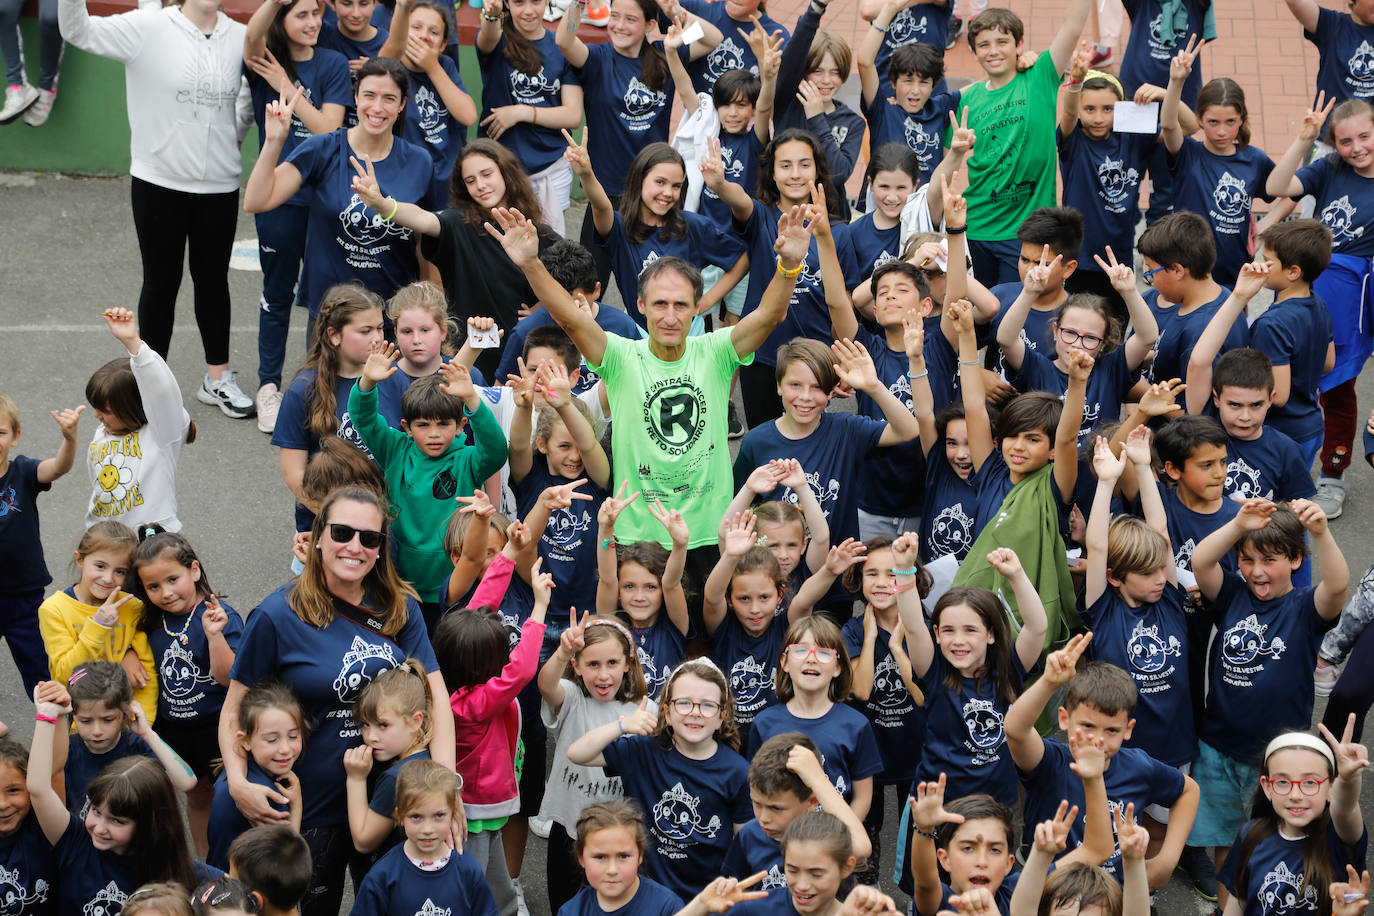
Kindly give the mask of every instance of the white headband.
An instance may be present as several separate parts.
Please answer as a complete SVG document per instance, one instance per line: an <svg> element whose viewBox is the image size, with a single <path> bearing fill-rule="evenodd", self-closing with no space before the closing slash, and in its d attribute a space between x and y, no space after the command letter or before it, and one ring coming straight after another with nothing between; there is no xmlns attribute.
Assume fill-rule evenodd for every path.
<svg viewBox="0 0 1374 916"><path fill-rule="evenodd" d="M1334 755L1328 744L1323 740L1310 734L1302 732L1288 732L1275 737L1266 747L1263 758L1266 762L1271 755L1280 750L1292 747L1305 748L1319 753L1324 757L1334 773L1336 766Z"/></svg>

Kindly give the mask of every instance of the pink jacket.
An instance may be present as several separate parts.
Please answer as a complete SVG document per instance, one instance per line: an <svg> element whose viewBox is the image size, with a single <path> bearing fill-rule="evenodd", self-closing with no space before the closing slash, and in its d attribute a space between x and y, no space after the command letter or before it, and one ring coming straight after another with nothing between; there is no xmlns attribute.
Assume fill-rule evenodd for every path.
<svg viewBox="0 0 1374 916"><path fill-rule="evenodd" d="M501 674L483 684L462 688L451 693L450 701L455 720L457 769L464 781L463 798L468 820L493 819L518 813L520 801L515 771L516 751L521 729L521 715L516 696L535 677L545 629L545 623L527 619L522 626L520 638ZM470 606L500 606L515 565L508 557L497 555L473 594Z"/></svg>

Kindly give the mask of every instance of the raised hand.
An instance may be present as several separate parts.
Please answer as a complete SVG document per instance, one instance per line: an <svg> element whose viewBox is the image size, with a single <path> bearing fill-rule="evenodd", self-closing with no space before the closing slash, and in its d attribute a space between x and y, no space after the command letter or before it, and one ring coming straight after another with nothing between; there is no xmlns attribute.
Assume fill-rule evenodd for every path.
<svg viewBox="0 0 1374 916"><path fill-rule="evenodd" d="M899 536L890 546L893 556L893 565L897 568L915 568L919 546L919 536L913 532L908 532Z"/></svg>
<svg viewBox="0 0 1374 916"><path fill-rule="evenodd" d="M1305 115L1299 131L1299 138L1309 143L1315 141L1318 137L1322 128L1338 100L1334 95L1328 100L1325 95L1324 91L1319 91L1315 104Z"/></svg>
<svg viewBox="0 0 1374 916"><path fill-rule="evenodd" d="M833 237L829 223L825 186L821 183L813 180L810 184L811 205L809 215L813 235L819 240Z"/></svg>
<svg viewBox="0 0 1374 916"><path fill-rule="evenodd" d="M711 138L698 163L705 184L713 189L717 189L726 182L720 142L717 138Z"/></svg>
<svg viewBox="0 0 1374 916"><path fill-rule="evenodd" d="M753 27L747 31L741 27L736 29L752 50L760 66L760 76L765 76L765 63L776 57L776 62L780 63L781 50L784 39L781 31L775 31L770 34L761 23L762 16L758 10L751 15ZM776 75L777 70L773 70L771 75Z"/></svg>
<svg viewBox="0 0 1374 916"><path fill-rule="evenodd" d="M791 489L795 492L799 492L804 487L810 487L800 461L794 458L788 459L772 459L769 464L777 468L778 478L778 484Z"/></svg>
<svg viewBox="0 0 1374 916"><path fill-rule="evenodd" d="M475 489L472 496L455 496L455 501L462 504L459 513L464 514L470 513L477 519L490 519L495 513L496 509L486 492L481 489Z"/></svg>
<svg viewBox="0 0 1374 916"><path fill-rule="evenodd" d="M56 681L43 681L36 685L33 695L37 712L54 718L69 714L72 710L72 705L66 686Z"/></svg>
<svg viewBox="0 0 1374 916"><path fill-rule="evenodd" d="M1345 724L1342 735L1339 741L1323 724L1319 724L1319 731L1324 739L1331 745L1336 759L1338 777L1344 780L1348 780L1361 774L1362 770L1369 766L1370 761L1367 747L1354 741L1354 733L1356 721L1356 713L1350 713Z"/></svg>
<svg viewBox="0 0 1374 916"><path fill-rule="evenodd" d="M556 409L572 402L572 383L565 364L560 360L546 360L536 371L536 390L542 394L548 404Z"/></svg>
<svg viewBox="0 0 1374 916"><path fill-rule="evenodd" d="M105 310L102 314L108 328L113 336L133 352L132 348L138 344L139 340L136 322L136 317L133 312L124 308L116 307Z"/></svg>
<svg viewBox="0 0 1374 916"><path fill-rule="evenodd" d="M1239 298L1247 301L1259 292L1264 286L1265 282L1271 271L1271 265L1268 260L1248 262L1243 264L1233 287L1233 294Z"/></svg>
<svg viewBox="0 0 1374 916"><path fill-rule="evenodd" d="M263 123L264 143L280 143L285 141L291 129L291 124L296 106L303 95L304 87L297 87L291 92L283 74L281 81L268 84L282 86L279 100L270 102L265 106Z"/></svg>
<svg viewBox="0 0 1374 916"><path fill-rule="evenodd" d="M92 620L100 626L107 628L113 627L119 621L119 609L134 596L115 590L109 594L105 600L92 617Z"/></svg>
<svg viewBox="0 0 1374 916"><path fill-rule="evenodd" d="M530 585L537 605L547 608L552 593L555 587L553 573L542 570L543 557L539 557L534 560L530 570Z"/></svg>
<svg viewBox="0 0 1374 916"><path fill-rule="evenodd" d="M1014 550L1010 548L1002 547L991 551L986 558L987 562L1004 578L1011 579L1023 572L1022 564Z"/></svg>
<svg viewBox="0 0 1374 916"><path fill-rule="evenodd" d="M878 888L864 885L856 885L845 899L838 916L882 916L886 914L897 916L899 911L895 902Z"/></svg>
<svg viewBox="0 0 1374 916"><path fill-rule="evenodd" d="M730 518L724 531L724 539L723 552L726 556L741 557L757 543L757 537L755 533L756 517L752 512L737 512Z"/></svg>
<svg viewBox="0 0 1374 916"><path fill-rule="evenodd" d="M676 509L666 509L658 498L649 507L649 511L667 530L674 545L686 546L690 538L688 527L681 512Z"/></svg>
<svg viewBox="0 0 1374 916"><path fill-rule="evenodd" d="M923 359L924 339L924 322L918 317L908 315L903 317L903 348L909 360Z"/></svg>
<svg viewBox="0 0 1374 916"><path fill-rule="evenodd" d="M807 257L812 239L812 226L807 217L807 208L796 206L782 212L779 219L777 239L774 245L775 252L781 260L784 267L790 270L800 265ZM822 215L821 219L828 218Z"/></svg>
<svg viewBox="0 0 1374 916"><path fill-rule="evenodd" d="M622 481L615 495L604 499L598 513L598 523L602 526L613 527L615 522L626 507L640 497L640 492L636 491L627 498L623 497L629 481Z"/></svg>
<svg viewBox="0 0 1374 916"><path fill-rule="evenodd" d="M821 763L815 753L800 745L793 745L789 750L785 767L800 778L804 784L809 786L828 779Z"/></svg>
<svg viewBox="0 0 1374 916"><path fill-rule="evenodd" d="M695 902L700 903L709 913L716 914L724 913L736 905L745 901L758 900L768 897L767 892L761 890L755 891L748 890L768 876L766 871L761 871L747 878L718 877L710 883L697 895Z"/></svg>
<svg viewBox="0 0 1374 916"><path fill-rule="evenodd" d="M960 824L964 822L964 816L946 811L944 807L944 798L946 783L946 775L942 772L936 780L917 783L915 795L909 801L913 816L913 825L931 833L945 823Z"/></svg>
<svg viewBox="0 0 1374 916"><path fill-rule="evenodd" d="M264 55L247 58L248 65L263 81L268 87L274 87L279 89L283 97L294 88L284 69L269 48L264 48Z"/></svg>
<svg viewBox="0 0 1374 916"><path fill-rule="evenodd" d="M475 388L471 375L469 367L455 360L440 364L438 374L444 379L442 390L450 396L466 402L475 397Z"/></svg>
<svg viewBox="0 0 1374 916"><path fill-rule="evenodd" d="M1242 531L1257 531L1269 524L1270 519L1277 508L1276 504L1266 499L1256 497L1244 500L1234 522Z"/></svg>
<svg viewBox="0 0 1374 916"><path fill-rule="evenodd" d="M752 471L746 480L744 486L751 492L759 496L770 493L779 486L782 472L774 460L759 466Z"/></svg>
<svg viewBox="0 0 1374 916"><path fill-rule="evenodd" d="M1070 62L1068 72L1071 83L1082 83L1090 67L1094 49L1091 41L1084 39L1078 43Z"/></svg>
<svg viewBox="0 0 1374 916"><path fill-rule="evenodd" d="M956 153L967 154L971 152L976 142L976 131L969 126L969 110L965 106L962 116L962 120L957 112L952 111L948 114L951 127L951 137L950 150Z"/></svg>
<svg viewBox="0 0 1374 916"><path fill-rule="evenodd" d="M576 488L586 483L587 479L583 477L544 489L541 493L539 499L541 505L552 511L570 508L574 501L590 501L594 498L589 494L576 492Z"/></svg>
<svg viewBox="0 0 1374 916"><path fill-rule="evenodd" d="M1115 483L1124 472L1126 463L1125 455L1119 457L1114 454L1106 438L1102 436L1097 436L1094 443L1093 468L1098 480L1102 482Z"/></svg>
<svg viewBox="0 0 1374 916"><path fill-rule="evenodd" d="M1077 663L1092 640L1092 632L1073 635L1062 649L1051 653L1046 659L1043 680L1058 687L1066 684L1075 676Z"/></svg>
<svg viewBox="0 0 1374 916"><path fill-rule="evenodd" d="M564 153L564 158L580 178L590 177L593 173L587 146L588 129L584 126L582 141L578 142L566 128L561 131L568 145Z"/></svg>
<svg viewBox="0 0 1374 916"><path fill-rule="evenodd" d="M1068 838L1079 812L1077 805L1071 807L1067 801L1061 801L1054 817L1037 824L1034 833L1034 849L1052 856L1056 856L1065 850Z"/></svg>
<svg viewBox="0 0 1374 916"><path fill-rule="evenodd" d="M1123 454L1134 464L1148 466L1152 463L1152 453L1151 449L1152 433L1148 426L1141 424L1129 432L1125 444Z"/></svg>
<svg viewBox="0 0 1374 916"><path fill-rule="evenodd" d="M506 532L507 536L507 542L517 554L527 549L534 541L534 534L523 521L517 520L507 526Z"/></svg>
<svg viewBox="0 0 1374 916"><path fill-rule="evenodd" d="M1290 502L1290 506L1298 517L1305 530L1315 537L1324 534L1328 529L1328 522L1326 514L1314 503L1306 499L1295 499Z"/></svg>
<svg viewBox="0 0 1374 916"><path fill-rule="evenodd" d="M974 333L974 326L971 303L966 299L958 299L946 304L945 310L949 315L959 335Z"/></svg>
<svg viewBox="0 0 1374 916"><path fill-rule="evenodd" d="M867 392L882 384L877 375L876 368L866 349L858 342L845 339L837 341L832 345L831 350L837 362L836 372L841 383L855 390Z"/></svg>
<svg viewBox="0 0 1374 916"><path fill-rule="evenodd" d="M1023 287L1026 292L1039 296L1048 287L1051 274L1062 262L1062 255L1056 254L1052 261L1049 257L1049 249L1047 244L1042 246L1042 251L1038 263L1028 269L1023 279Z"/></svg>
<svg viewBox="0 0 1374 916"><path fill-rule="evenodd" d="M1188 386L1178 378L1152 384L1142 396L1138 404L1139 408L1149 416L1171 416L1181 414L1184 409L1176 402Z"/></svg>
<svg viewBox="0 0 1374 916"><path fill-rule="evenodd" d="M946 228L956 230L966 227L967 217L967 202L962 193L962 187L966 182L959 180L959 173L952 176L942 172L940 178Z"/></svg>
<svg viewBox="0 0 1374 916"><path fill-rule="evenodd" d="M375 384L384 381L394 375L398 368L395 364L400 354L396 345L386 341L372 343L369 355L363 366L363 376Z"/></svg>
<svg viewBox="0 0 1374 916"><path fill-rule="evenodd" d="M1114 289L1123 294L1128 294L1136 291L1136 277L1131 263L1118 263L1111 246L1107 246L1105 250L1107 261L1097 254L1093 255L1095 261L1109 279Z"/></svg>
<svg viewBox="0 0 1374 916"><path fill-rule="evenodd" d="M828 552L824 566L826 570L838 578L848 569L863 560L866 548L863 542L848 538L839 544L832 546Z"/></svg>
<svg viewBox="0 0 1374 916"><path fill-rule="evenodd" d="M584 637L587 624L590 617L590 612L584 612L579 622L576 608L570 608L569 615L569 625L560 636L560 650L570 659L575 659L585 645Z"/></svg>
<svg viewBox="0 0 1374 916"><path fill-rule="evenodd" d="M1196 58L1202 49L1198 41L1198 36L1194 34L1189 36L1188 44L1173 57L1170 63L1170 80L1185 81L1191 73Z"/></svg>
<svg viewBox="0 0 1374 916"><path fill-rule="evenodd" d="M640 702L636 710L628 715L621 717L619 722L625 734L648 735L653 734L657 726L657 716L646 708L649 701L646 696Z"/></svg>
<svg viewBox="0 0 1374 916"><path fill-rule="evenodd" d="M1118 847L1123 860L1141 860L1145 859L1150 839L1148 828L1135 822L1133 803L1129 803L1123 808L1116 808L1113 812Z"/></svg>
<svg viewBox="0 0 1374 916"><path fill-rule="evenodd" d="M1079 347L1068 347L1065 352L1063 357L1071 381L1077 381L1086 382L1094 365L1094 358Z"/></svg>
<svg viewBox="0 0 1374 916"><path fill-rule="evenodd" d="M1354 865L1346 864L1346 882L1334 882L1329 885L1329 895L1331 900L1332 916L1363 916L1369 904L1370 882L1370 872L1357 873Z"/></svg>
<svg viewBox="0 0 1374 916"><path fill-rule="evenodd" d="M205 609L202 614L202 629L208 639L222 634L228 621L228 614L220 603L217 596L212 594L205 599Z"/></svg>
<svg viewBox="0 0 1374 916"><path fill-rule="evenodd" d="M127 710L130 723L130 732L141 738L146 738L151 732L151 727L148 721L146 713L139 702L131 702Z"/></svg>
<svg viewBox="0 0 1374 916"><path fill-rule="evenodd" d="M1107 756L1102 736L1088 734L1080 728L1075 728L1069 736L1069 748L1074 759L1069 768L1082 779L1093 779L1102 776L1107 766Z"/></svg>
<svg viewBox="0 0 1374 916"><path fill-rule="evenodd" d="M371 158L364 153L361 161L355 156L348 157L355 171L351 186L353 191L365 205L378 213L390 212L390 208L380 190Z"/></svg>
<svg viewBox="0 0 1374 916"><path fill-rule="evenodd" d="M490 214L496 221L496 227L490 221L484 224L485 230L500 243L513 263L523 268L538 260L539 239L536 226L516 210L504 208L494 208Z"/></svg>
<svg viewBox="0 0 1374 916"><path fill-rule="evenodd" d="M523 356L518 356L517 361L518 374L511 374L507 376L507 384L511 389L514 402L517 409L524 410L530 409L533 403L536 381L536 371L526 365Z"/></svg>

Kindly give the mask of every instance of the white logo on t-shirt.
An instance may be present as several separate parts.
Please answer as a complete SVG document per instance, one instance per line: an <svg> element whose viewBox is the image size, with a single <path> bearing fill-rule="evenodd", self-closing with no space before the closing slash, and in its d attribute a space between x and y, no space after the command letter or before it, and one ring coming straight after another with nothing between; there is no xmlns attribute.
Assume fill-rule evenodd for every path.
<svg viewBox="0 0 1374 916"><path fill-rule="evenodd" d="M23 913L26 906L44 903L47 899L48 882L40 878L35 881L33 891L29 893L23 883L25 877L19 869L10 869L0 864L0 906L4 907L4 912L16 916Z"/></svg>
<svg viewBox="0 0 1374 916"><path fill-rule="evenodd" d="M1219 211L1224 215L1230 217L1238 217L1244 209L1249 196L1248 190L1243 180L1234 176L1229 170L1224 172L1213 191L1213 199Z"/></svg>
<svg viewBox="0 0 1374 916"><path fill-rule="evenodd" d="M1097 175L1102 192L1102 198L1112 213L1122 213L1129 197L1131 188L1138 184L1139 177L1136 169L1126 167L1124 159L1106 157L1097 168Z"/></svg>
<svg viewBox="0 0 1374 916"><path fill-rule="evenodd" d="M176 699L184 698L192 693L200 683L213 683L213 677L202 673L194 657L187 647L175 638L161 657L158 670L159 688L170 697Z"/></svg>
<svg viewBox="0 0 1374 916"><path fill-rule="evenodd" d="M1364 227L1354 225L1358 209L1350 203L1349 195L1343 195L1329 203L1322 210L1319 217L1321 221L1331 232L1335 243L1356 239L1363 235Z"/></svg>
<svg viewBox="0 0 1374 916"><path fill-rule="evenodd" d="M1296 872L1291 871L1285 863L1281 861L1265 877L1259 890L1258 901L1263 911L1276 916L1283 914L1298 912L1313 912L1317 910L1319 894L1316 887L1310 885L1303 890L1304 876L1301 868Z"/></svg>
<svg viewBox="0 0 1374 916"><path fill-rule="evenodd" d="M1252 614L1230 626L1222 636L1222 653L1224 661L1231 665L1249 665L1262 656L1268 656L1278 660L1287 647L1280 637L1266 642L1265 635L1269 626L1259 624L1256 615Z"/></svg>
<svg viewBox="0 0 1374 916"><path fill-rule="evenodd" d="M1238 457L1227 464L1227 477L1225 483L1225 492L1238 494L1244 498L1258 497L1272 500L1275 491L1271 488L1264 491L1261 472L1247 463L1243 458Z"/></svg>
<svg viewBox="0 0 1374 916"><path fill-rule="evenodd" d="M744 51L732 36L728 36L707 55L706 72L706 80L712 83L727 71L739 69L745 69L745 56ZM755 65L751 70L757 75L758 69Z"/></svg>
<svg viewBox="0 0 1374 916"><path fill-rule="evenodd" d="M1127 642L1127 655L1132 667L1142 672L1152 674L1161 671L1166 664L1169 657L1181 655L1182 648L1180 640L1171 634L1166 641L1160 634L1158 626L1145 626L1143 620L1137 620Z"/></svg>
<svg viewBox="0 0 1374 916"><path fill-rule="evenodd" d="M703 822L699 813L701 799L692 795L679 782L662 794L652 809L651 814L657 832L670 839L684 842L697 835L705 839L714 837L723 826L719 816L713 815L708 822Z"/></svg>
<svg viewBox="0 0 1374 916"><path fill-rule="evenodd" d="M129 896L119 888L116 882L112 880L82 907L84 916L110 916L124 905Z"/></svg>
<svg viewBox="0 0 1374 916"><path fill-rule="evenodd" d="M340 671L333 684L337 697L341 702L350 704L356 701L363 689L381 672L397 666L401 660L396 658L389 643L373 643L355 635L349 649L342 658Z"/></svg>
<svg viewBox="0 0 1374 916"><path fill-rule="evenodd" d="M962 556L971 546L974 520L964 512L961 504L956 503L941 509L932 522L929 547L931 556L936 557L951 555Z"/></svg>

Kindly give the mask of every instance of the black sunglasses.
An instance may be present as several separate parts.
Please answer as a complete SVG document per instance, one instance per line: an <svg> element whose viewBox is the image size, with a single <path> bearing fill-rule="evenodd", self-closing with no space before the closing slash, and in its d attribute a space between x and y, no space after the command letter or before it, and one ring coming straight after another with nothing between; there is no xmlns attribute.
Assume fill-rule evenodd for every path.
<svg viewBox="0 0 1374 916"><path fill-rule="evenodd" d="M330 538L338 544L342 545L351 542L356 534L362 547L366 549L378 549L382 545L383 535L381 531L374 530L358 529L345 524L337 523L330 523L327 527Z"/></svg>

